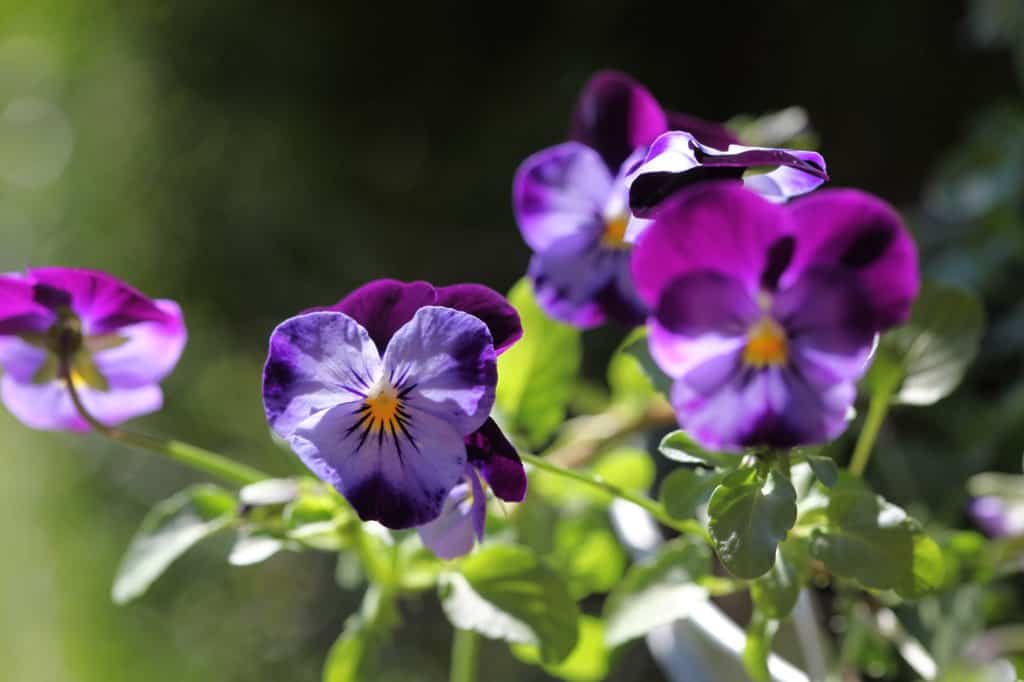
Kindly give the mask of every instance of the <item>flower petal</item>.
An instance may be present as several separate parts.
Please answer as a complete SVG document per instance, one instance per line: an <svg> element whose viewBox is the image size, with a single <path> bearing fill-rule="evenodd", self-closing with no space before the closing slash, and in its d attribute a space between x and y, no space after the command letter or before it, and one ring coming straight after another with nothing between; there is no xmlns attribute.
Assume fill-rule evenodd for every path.
<svg viewBox="0 0 1024 682"><path fill-rule="evenodd" d="M650 144L655 137L668 129L666 114L651 93L642 85L626 74L610 70L596 73L585 86L579 98L572 122L570 138L598 151L609 169L617 169L636 148Z"/></svg>
<svg viewBox="0 0 1024 682"><path fill-rule="evenodd" d="M87 431L91 428L78 413L64 385L56 381L40 384L22 383L17 381L10 375L5 375L0 383L0 396L7 407L16 418L28 427L42 430ZM78 389L82 401L87 410L104 425L115 426L129 419L159 410L162 405L162 392L158 385L151 385L128 389L113 389L103 392L83 386Z"/></svg>
<svg viewBox="0 0 1024 682"><path fill-rule="evenodd" d="M0 276L0 334L15 334L27 332L43 332L55 321L55 314L48 308L35 300L34 289L30 281L19 275L11 274Z"/></svg>
<svg viewBox="0 0 1024 682"><path fill-rule="evenodd" d="M115 334L128 340L123 344L95 352L93 358L97 367L112 387L135 388L159 382L171 372L181 356L186 342L187 334L180 308L177 303L167 300L156 300L154 304L168 316L164 321L141 322L120 328Z"/></svg>
<svg viewBox="0 0 1024 682"><path fill-rule="evenodd" d="M400 387L404 395L403 403L432 414L450 424L464 437L479 428L488 417L494 402L497 377L496 356L490 332L485 324L473 315L446 307L428 306L418 310L410 321L394 335L383 357L383 370L393 386Z"/></svg>
<svg viewBox="0 0 1024 682"><path fill-rule="evenodd" d="M155 302L125 283L103 272L84 269L49 267L28 270L28 278L34 285L36 300L53 309L65 304L81 318L85 335L99 335L117 331L123 327L146 322L164 324L170 327L180 323L173 314L162 308Z"/></svg>
<svg viewBox="0 0 1024 682"><path fill-rule="evenodd" d="M263 398L266 415L272 430L280 437L288 439L299 423L336 405L362 399L380 374L380 358L367 330L349 316L338 312L312 312L293 317L280 324L271 335L268 356L263 373Z"/></svg>
<svg viewBox="0 0 1024 682"><path fill-rule="evenodd" d="M491 334L496 353L500 354L521 338L523 331L519 315L515 308L499 293L483 285L468 283L437 287L437 298L436 305L455 309L475 316L486 324Z"/></svg>
<svg viewBox="0 0 1024 682"><path fill-rule="evenodd" d="M527 158L516 171L513 188L513 207L520 230L527 244L536 252L542 252L559 240L578 235L598 236L604 230L603 211L613 189L613 176L594 149L575 142L568 142L540 151Z"/></svg>
<svg viewBox="0 0 1024 682"><path fill-rule="evenodd" d="M772 245L792 231L786 207L770 203L733 180L702 183L677 194L660 210L657 218L640 236L633 251L632 272L640 297L651 307L656 306L661 293L676 277L697 271L718 272L738 280L754 298L760 289L762 278L769 264Z"/></svg>
<svg viewBox="0 0 1024 682"><path fill-rule="evenodd" d="M441 559L453 559L466 554L472 550L476 540L483 541L486 518L486 497L476 473L468 466L469 471L467 475L469 482L456 485L449 494L439 517L433 521L419 527L418 530L422 543Z"/></svg>
<svg viewBox="0 0 1024 682"><path fill-rule="evenodd" d="M32 345L15 336L0 337L0 364L5 374L13 377L16 381L24 383L31 383L38 372L47 361L49 354L43 349Z"/></svg>
<svg viewBox="0 0 1024 682"><path fill-rule="evenodd" d="M448 494L462 476L466 462L466 451L463 438L449 422L413 406L407 406L400 429L370 427L362 415L363 401L352 401L315 413L296 426L288 441L300 458L318 477L334 486L343 494L363 520L375 520L390 528L406 528L423 524L436 519Z"/></svg>
<svg viewBox="0 0 1024 682"><path fill-rule="evenodd" d="M652 355L663 371L670 376L679 377L716 356L733 354L743 347L748 327L760 316L759 308L746 289L736 280L718 273L705 271L683 275L672 281L663 292L652 317L649 335L649 344Z"/></svg>
<svg viewBox="0 0 1024 682"><path fill-rule="evenodd" d="M521 502L525 497L528 483L525 470L517 452L493 419L488 418L478 430L466 437L467 454L469 462L480 470L483 477L498 498L510 502Z"/></svg>
<svg viewBox="0 0 1024 682"><path fill-rule="evenodd" d="M632 290L632 282L629 276L629 255L628 251L603 249L597 240L584 243L578 239L565 239L531 259L529 275L533 281L537 302L552 318L580 328L589 328L602 324L614 315L622 315L624 324L633 324L642 319L645 309ZM618 305L622 299L635 301L636 309ZM629 287L629 291L616 297L619 286Z"/></svg>
<svg viewBox="0 0 1024 682"><path fill-rule="evenodd" d="M721 150L727 149L730 145L739 143L739 139L723 124L706 120L690 114L675 112L668 112L669 129L685 131L691 134L703 144Z"/></svg>
<svg viewBox="0 0 1024 682"><path fill-rule="evenodd" d="M437 304L438 293L431 284L421 281L407 283L391 279L381 279L369 283L353 291L335 305L315 310L342 312L349 316L365 328L376 345L379 353L383 354L394 333L411 319L417 310L424 306Z"/></svg>
<svg viewBox="0 0 1024 682"><path fill-rule="evenodd" d="M797 280L805 269L816 266L841 267L855 272L874 311L874 328L880 331L899 324L906 320L919 288L919 276L916 248L900 217L890 205L878 198L857 190L847 189L831 189L818 192L794 202L789 206L796 238L796 250L790 267L779 286Z"/></svg>

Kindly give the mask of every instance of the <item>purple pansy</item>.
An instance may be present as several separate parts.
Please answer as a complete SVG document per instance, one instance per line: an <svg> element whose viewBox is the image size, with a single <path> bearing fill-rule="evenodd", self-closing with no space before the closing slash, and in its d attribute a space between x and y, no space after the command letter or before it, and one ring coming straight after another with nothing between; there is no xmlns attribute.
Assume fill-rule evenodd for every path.
<svg viewBox="0 0 1024 682"><path fill-rule="evenodd" d="M631 197L647 212L652 208L643 202L660 201L681 186L703 178L739 177L749 167L767 165L783 167L761 180L750 179L752 188L772 193L794 193L803 179L790 179L791 175L803 176L811 169L819 185L825 168L818 154L736 146L737 141L723 126L686 115L664 111L648 90L623 73L607 71L596 74L584 88L573 117L570 141L535 153L520 165L514 181L513 200L518 226L534 254L529 269L539 303L551 317L585 329L612 320L628 325L639 324L647 314L646 306L636 293L629 268L631 240L650 222L629 209ZM682 167L676 135L683 135L689 146L684 147L690 167ZM649 168L639 178L636 172L641 163ZM682 128L686 133L669 133Z"/></svg>
<svg viewBox="0 0 1024 682"><path fill-rule="evenodd" d="M0 391L4 404L23 424L36 429L86 431L90 428L73 404L65 377L69 372L84 406L93 417L107 425L115 425L131 418L158 410L163 403L159 382L173 369L183 351L187 334L179 306L171 300L151 300L128 285L107 274L91 270L48 267L0 276L0 364L4 371Z"/></svg>
<svg viewBox="0 0 1024 682"><path fill-rule="evenodd" d="M427 283L380 280L361 287L334 306L307 311L282 323L273 333L264 374L264 405L273 432L285 439L315 475L338 488L364 520L376 520L393 529L420 526L437 519L443 509L463 507L452 496L479 471L499 498L521 502L526 492L526 475L517 453L490 417L496 381L496 356L522 336L518 313L502 296L475 283L436 288ZM472 497L479 505L486 499L482 493Z"/></svg>
<svg viewBox="0 0 1024 682"><path fill-rule="evenodd" d="M979 497L972 499L968 507L968 513L977 525L990 537L1003 537L1024 535L1024 504L1019 500L1008 500L1001 497L992 495Z"/></svg>
<svg viewBox="0 0 1024 682"><path fill-rule="evenodd" d="M905 320L919 288L916 249L898 214L885 202L856 190L825 190L785 205L770 202L734 180L699 184L675 196L638 240L631 266L640 295L651 308L649 345L656 362L674 381L671 399L681 425L705 447L732 450L758 445L784 447L828 441L841 433L878 333Z"/></svg>

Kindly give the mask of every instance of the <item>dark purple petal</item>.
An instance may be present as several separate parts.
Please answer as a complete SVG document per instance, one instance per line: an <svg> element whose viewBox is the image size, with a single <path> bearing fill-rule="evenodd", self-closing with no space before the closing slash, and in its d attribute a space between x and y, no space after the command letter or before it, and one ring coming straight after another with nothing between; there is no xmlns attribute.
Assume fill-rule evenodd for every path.
<svg viewBox="0 0 1024 682"><path fill-rule="evenodd" d="M624 73L613 71L602 71L595 74L585 86L580 96L572 121L570 138L598 151L608 168L614 172L636 148L648 145L660 134L669 129L666 114L650 92L642 85Z"/></svg>
<svg viewBox="0 0 1024 682"><path fill-rule="evenodd" d="M400 393L404 404L429 413L449 424L463 437L477 430L488 417L494 402L497 378L496 357L490 332L485 324L474 316L451 308L428 306L417 311L412 320L394 335L383 357L383 374Z"/></svg>
<svg viewBox="0 0 1024 682"><path fill-rule="evenodd" d="M95 352L92 357L96 366L112 387L125 388L137 388L158 382L167 376L178 362L186 343L187 334L180 308L174 301L158 300L154 304L167 315L166 320L159 322L142 322L122 327L116 332L116 336L126 340L121 344ZM86 349L90 341L86 338Z"/></svg>
<svg viewBox="0 0 1024 682"><path fill-rule="evenodd" d="M689 114L676 112L668 112L668 119L669 129L685 131L692 134L696 139L705 145L725 151L731 144L739 144L740 140L723 124L710 121Z"/></svg>
<svg viewBox="0 0 1024 682"><path fill-rule="evenodd" d="M420 307L437 304L437 293L434 287L426 282L419 281L407 283L389 279L381 279L369 283L353 291L335 305L318 309L340 312L349 316L365 328L376 345L379 352L383 354L391 338L398 329L408 322Z"/></svg>
<svg viewBox="0 0 1024 682"><path fill-rule="evenodd" d="M437 288L437 305L455 309L473 315L485 323L490 331L495 349L498 354L510 347L521 338L523 331L519 315L515 308L501 295L488 287L477 284L458 284Z"/></svg>
<svg viewBox="0 0 1024 682"><path fill-rule="evenodd" d="M736 280L714 272L691 272L679 277L666 287L652 316L649 338L649 343L652 355L663 371L671 377L680 377L717 356L731 356L744 346L748 327L759 318L760 311L747 289Z"/></svg>
<svg viewBox="0 0 1024 682"><path fill-rule="evenodd" d="M594 150L579 143L569 142L546 149L531 156L522 163L516 173L513 188L513 206L517 221L525 241L536 252L542 252L561 240L582 235L597 236L604 230L603 211L613 191L613 175Z"/></svg>
<svg viewBox="0 0 1024 682"><path fill-rule="evenodd" d="M701 271L716 272L738 280L754 299L761 286L762 276L769 264L769 255L772 244L793 231L786 207L770 203L732 180L705 183L685 190L670 199L653 223L641 234L633 251L632 272L640 297L651 307L656 306L662 291L678 276Z"/></svg>
<svg viewBox="0 0 1024 682"><path fill-rule="evenodd" d="M900 217L889 204L864 192L848 189L822 190L790 204L796 247L792 265L780 281L780 286L796 281L804 270L816 266L848 269L856 274L874 312L873 328L880 331L899 324L906 320L919 288L919 277L916 248Z"/></svg>
<svg viewBox="0 0 1024 682"><path fill-rule="evenodd" d="M37 332L45 331L56 319L52 310L35 300L34 289L30 281L18 275L1 275L0 280L0 335Z"/></svg>
<svg viewBox="0 0 1024 682"><path fill-rule="evenodd" d="M170 329L180 325L180 318L162 309L155 302L125 283L103 272L81 269L49 267L28 270L28 278L33 284L36 302L55 310L61 307L68 307L81 319L83 331L86 335L97 335L115 332L123 327L146 322L167 325Z"/></svg>
<svg viewBox="0 0 1024 682"><path fill-rule="evenodd" d="M5 405L16 418L28 427L43 430L73 431L86 432L91 428L78 413L67 390L61 382L53 381L42 384L22 383L10 375L4 375L0 384L0 394ZM100 391L84 386L77 388L85 408L102 423L108 426L115 426L135 417L155 412L162 407L162 392L158 385L151 385L135 388Z"/></svg>
<svg viewBox="0 0 1024 682"><path fill-rule="evenodd" d="M366 330L350 317L339 312L312 312L293 317L280 324L271 335L268 355L263 374L263 402L268 422L275 433L286 440L290 438L298 424L339 404L361 400L371 388L379 374L380 358Z"/></svg>
<svg viewBox="0 0 1024 682"><path fill-rule="evenodd" d="M465 439L468 459L471 464L479 469L485 480L498 498L510 502L521 502L525 497L527 489L527 475L518 454L513 445L508 440L493 419L488 418L480 428Z"/></svg>

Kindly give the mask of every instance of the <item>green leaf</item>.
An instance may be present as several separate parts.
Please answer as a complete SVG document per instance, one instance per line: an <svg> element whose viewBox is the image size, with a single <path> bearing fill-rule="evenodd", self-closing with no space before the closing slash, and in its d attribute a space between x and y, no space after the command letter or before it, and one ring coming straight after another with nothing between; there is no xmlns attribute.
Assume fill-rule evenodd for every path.
<svg viewBox="0 0 1024 682"><path fill-rule="evenodd" d="M244 532L239 534L234 545L231 550L228 559L230 564L236 566L246 566L260 563L268 559L283 549L286 545L281 539L262 533L250 533Z"/></svg>
<svg viewBox="0 0 1024 682"><path fill-rule="evenodd" d="M159 503L148 513L130 543L117 571L112 590L112 598L115 603L122 604L141 596L158 577L178 558L200 541L227 526L236 518L237 504L234 495L216 486L205 484L190 487Z"/></svg>
<svg viewBox="0 0 1024 682"><path fill-rule="evenodd" d="M606 625L605 638L607 645L612 648L646 634L655 628L688 616L693 606L707 598L707 591L695 584L696 580L711 572L711 555L705 543L684 538L677 538L663 546L652 560L634 565L606 600L603 614Z"/></svg>
<svg viewBox="0 0 1024 682"><path fill-rule="evenodd" d="M496 402L506 425L511 431L524 437L528 446L534 448L542 446L564 421L567 405L572 395L579 370L582 354L580 335L576 329L551 319L539 308L534 299L530 282L523 278L510 291L509 300L519 312L524 330L523 338L498 358L499 378Z"/></svg>
<svg viewBox="0 0 1024 682"><path fill-rule="evenodd" d="M545 671L554 676L570 682L597 682L606 678L609 668L609 651L605 644L604 627L601 620L591 616L582 615L579 622L579 640L574 650L562 663L554 665L543 665ZM535 645L515 644L511 648L516 657L526 663L540 665L540 655Z"/></svg>
<svg viewBox="0 0 1024 682"><path fill-rule="evenodd" d="M655 390L649 378L635 357L629 354L617 351L612 357L609 363L607 374L608 385L615 400L635 403L643 405L655 394Z"/></svg>
<svg viewBox="0 0 1024 682"><path fill-rule="evenodd" d="M867 588L882 590L892 589L905 598L917 598L942 586L944 566L941 550L902 509L886 502L869 490L861 480L844 473L831 493L827 514L827 528L813 531L810 550L813 557L823 562L835 574L855 580Z"/></svg>
<svg viewBox="0 0 1024 682"><path fill-rule="evenodd" d="M755 468L732 471L713 492L708 505L709 530L719 557L727 569L737 577L752 579L765 574L774 564L777 547L796 520L796 493L789 479L775 469L764 476Z"/></svg>
<svg viewBox="0 0 1024 682"><path fill-rule="evenodd" d="M742 656L742 660L746 671L755 682L771 682L772 678L769 671L768 662L771 651L772 642L778 627L778 622L767 617L755 611L748 626L745 645Z"/></svg>
<svg viewBox="0 0 1024 682"><path fill-rule="evenodd" d="M663 480L660 490L659 499L668 514L674 518L682 520L696 518L697 511L700 506L707 503L714 489L727 475L723 472L710 472L706 469L679 467Z"/></svg>
<svg viewBox="0 0 1024 682"><path fill-rule="evenodd" d="M750 588L751 597L755 606L765 617L781 621L791 613L797 602L801 588L810 575L810 562L806 542L798 538L789 538L779 546L775 563L768 572L751 583Z"/></svg>
<svg viewBox="0 0 1024 682"><path fill-rule="evenodd" d="M592 473L611 483L625 490L640 493L646 493L652 485L655 477L655 467L650 455L645 451L637 449L623 448L601 455L594 463L590 469ZM604 499L606 498L605 493L597 493Z"/></svg>
<svg viewBox="0 0 1024 682"><path fill-rule="evenodd" d="M568 579L572 594L578 599L593 593L608 592L620 581L626 568L627 558L606 520L607 514L601 513L560 519L555 528L555 550L552 559Z"/></svg>
<svg viewBox="0 0 1024 682"><path fill-rule="evenodd" d="M838 468L835 462L831 457L819 455L807 454L806 460L817 479L824 485L829 488L833 488L837 483L839 475Z"/></svg>
<svg viewBox="0 0 1024 682"><path fill-rule="evenodd" d="M741 463L741 457L735 454L709 451L699 446L685 431L677 430L666 435L662 440L658 448L662 455L672 460L687 464L699 464L712 467L726 469L734 469Z"/></svg>
<svg viewBox="0 0 1024 682"><path fill-rule="evenodd" d="M647 331L645 326L633 331L621 344L618 352L627 354L635 359L655 390L666 396L671 394L672 379L663 372L653 358L650 352L647 340Z"/></svg>
<svg viewBox="0 0 1024 682"><path fill-rule="evenodd" d="M348 619L342 632L329 651L323 669L322 682L362 682L376 678L375 672L379 666L379 660L382 646L388 642L398 621L398 616L393 599L373 585L366 592L359 612Z"/></svg>
<svg viewBox="0 0 1024 682"><path fill-rule="evenodd" d="M949 395L961 381L966 370L977 354L985 322L984 307L974 294L961 288L938 283L925 283L906 324L883 335L867 380L874 390L881 390L888 384L899 385L893 400L906 404L929 405Z"/></svg>
<svg viewBox="0 0 1024 682"><path fill-rule="evenodd" d="M445 613L455 627L474 631L491 638L539 646L542 663L556 664L565 660L577 644L579 611L563 579L539 560L531 549L514 545L489 545L460 561L459 571L442 575L440 594Z"/></svg>

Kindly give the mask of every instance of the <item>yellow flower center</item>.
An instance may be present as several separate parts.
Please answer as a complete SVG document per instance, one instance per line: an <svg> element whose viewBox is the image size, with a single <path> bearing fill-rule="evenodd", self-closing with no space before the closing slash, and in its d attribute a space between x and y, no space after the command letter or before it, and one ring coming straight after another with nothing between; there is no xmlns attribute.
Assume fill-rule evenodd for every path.
<svg viewBox="0 0 1024 682"><path fill-rule="evenodd" d="M629 212L623 212L605 221L605 228L601 242L603 247L611 249L622 250L628 250L632 245L624 240L629 221Z"/></svg>
<svg viewBox="0 0 1024 682"><path fill-rule="evenodd" d="M364 409L368 410L369 414L368 427L375 432L394 422L399 414L400 402L398 391L382 378L373 389L367 395Z"/></svg>
<svg viewBox="0 0 1024 682"><path fill-rule="evenodd" d="M747 336L747 342L743 354L743 359L746 364L758 368L785 364L788 353L788 345L785 332L779 324L769 317L765 316L749 329Z"/></svg>

